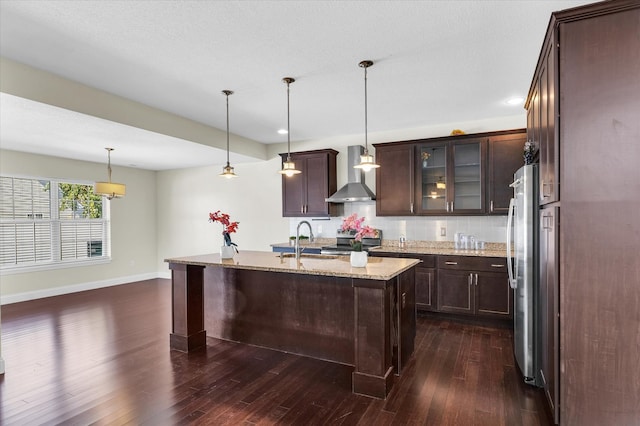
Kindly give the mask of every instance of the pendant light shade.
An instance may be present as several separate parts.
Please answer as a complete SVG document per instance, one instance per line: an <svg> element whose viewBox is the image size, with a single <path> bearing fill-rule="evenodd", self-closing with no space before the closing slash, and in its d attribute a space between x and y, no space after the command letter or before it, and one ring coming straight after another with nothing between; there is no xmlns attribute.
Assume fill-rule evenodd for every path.
<svg viewBox="0 0 640 426"><path fill-rule="evenodd" d="M287 160L283 162L282 169L278 172L288 177L292 177L293 175L301 173L301 171L295 168L295 163L291 160L290 151L290 101L289 103L290 95L290 84L296 81L290 77L285 77L282 81L286 83L287 87L287 149Z"/></svg>
<svg viewBox="0 0 640 426"><path fill-rule="evenodd" d="M111 182L112 169L110 163L110 153L115 149L107 147L106 149L108 153L108 182L96 182L94 186L94 193L98 195L106 196L107 199L111 200L111 199L124 197L126 193L126 187L124 184L116 183Z"/></svg>
<svg viewBox="0 0 640 426"><path fill-rule="evenodd" d="M226 97L226 149L227 157L226 166L223 167L223 172L218 176L230 179L238 176L234 173L234 168L230 166L229 155L229 137L230 133L229 132L229 96L235 92L228 90L223 90L222 92Z"/></svg>
<svg viewBox="0 0 640 426"><path fill-rule="evenodd" d="M361 160L359 164L355 165L354 168L362 169L363 171L367 172L375 168L381 167L375 163L373 156L369 154L368 149L368 120L367 97L367 69L374 64L369 60L364 60L359 63L359 67L364 68L364 77L365 111L365 146L364 153L360 156Z"/></svg>

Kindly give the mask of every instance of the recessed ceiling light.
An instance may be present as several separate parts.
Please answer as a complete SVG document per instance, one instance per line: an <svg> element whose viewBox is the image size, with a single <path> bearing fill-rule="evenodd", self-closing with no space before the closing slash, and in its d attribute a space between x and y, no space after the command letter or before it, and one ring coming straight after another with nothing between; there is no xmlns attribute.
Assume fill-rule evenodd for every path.
<svg viewBox="0 0 640 426"><path fill-rule="evenodd" d="M288 133L286 129L280 129L276 132L279 134L286 134Z"/></svg>
<svg viewBox="0 0 640 426"><path fill-rule="evenodd" d="M521 105L524 101L525 100L521 97L517 96L510 98L505 101L506 104L514 106Z"/></svg>

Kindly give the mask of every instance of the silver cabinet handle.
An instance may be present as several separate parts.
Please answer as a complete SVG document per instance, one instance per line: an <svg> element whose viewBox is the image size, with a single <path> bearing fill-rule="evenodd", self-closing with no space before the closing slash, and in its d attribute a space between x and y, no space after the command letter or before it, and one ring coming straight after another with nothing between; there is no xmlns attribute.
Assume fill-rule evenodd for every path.
<svg viewBox="0 0 640 426"><path fill-rule="evenodd" d="M451 210L449 211L454 212L454 201L449 202L451 203Z"/></svg>
<svg viewBox="0 0 640 426"><path fill-rule="evenodd" d="M468 285L471 286L473 281L472 282L473 278L473 274L470 273L468 277Z"/></svg>
<svg viewBox="0 0 640 426"><path fill-rule="evenodd" d="M410 204L410 213L414 213L414 204L412 201Z"/></svg>
<svg viewBox="0 0 640 426"><path fill-rule="evenodd" d="M404 309L406 306L406 292L404 293L402 293L402 308Z"/></svg>
<svg viewBox="0 0 640 426"><path fill-rule="evenodd" d="M459 264L457 262L447 261L446 260L445 264L450 265L455 265Z"/></svg>
<svg viewBox="0 0 640 426"><path fill-rule="evenodd" d="M301 209L299 210L301 210L301 214L304 214L304 205L301 205Z"/></svg>
<svg viewBox="0 0 640 426"><path fill-rule="evenodd" d="M503 264L491 264L491 267L500 268L505 267L505 265Z"/></svg>
<svg viewBox="0 0 640 426"><path fill-rule="evenodd" d="M475 284L477 287L478 283L478 275L476 272L475 277Z"/></svg>
<svg viewBox="0 0 640 426"><path fill-rule="evenodd" d="M449 212L449 202L447 201L445 202L446 212Z"/></svg>
<svg viewBox="0 0 640 426"><path fill-rule="evenodd" d="M494 203L492 199L490 202L490 212L493 213L494 211Z"/></svg>

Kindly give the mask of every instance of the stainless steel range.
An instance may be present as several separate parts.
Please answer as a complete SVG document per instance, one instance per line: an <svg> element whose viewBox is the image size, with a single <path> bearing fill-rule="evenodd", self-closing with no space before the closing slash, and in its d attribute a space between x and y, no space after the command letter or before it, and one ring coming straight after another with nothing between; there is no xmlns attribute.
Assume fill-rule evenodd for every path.
<svg viewBox="0 0 640 426"><path fill-rule="evenodd" d="M346 231L338 230L337 233L336 244L322 247L321 250L321 254L349 255L353 250L351 242L355 240L356 231ZM376 228L375 233L375 237L364 237L362 240L362 251L368 251L371 249L380 247L382 243L382 231Z"/></svg>

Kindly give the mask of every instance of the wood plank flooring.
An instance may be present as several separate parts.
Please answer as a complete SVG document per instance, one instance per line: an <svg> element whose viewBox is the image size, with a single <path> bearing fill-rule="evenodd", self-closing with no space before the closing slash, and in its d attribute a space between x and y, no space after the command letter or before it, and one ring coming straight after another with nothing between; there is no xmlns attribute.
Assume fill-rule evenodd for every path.
<svg viewBox="0 0 640 426"><path fill-rule="evenodd" d="M194 353L186 354L169 350L171 282L159 279L2 306L2 350L7 372L0 379L0 425L61 424L228 425L548 425L539 391L524 384L514 368L511 331L419 316L417 324L416 351L386 401L351 394L351 367L225 341L209 340L207 348Z"/></svg>

